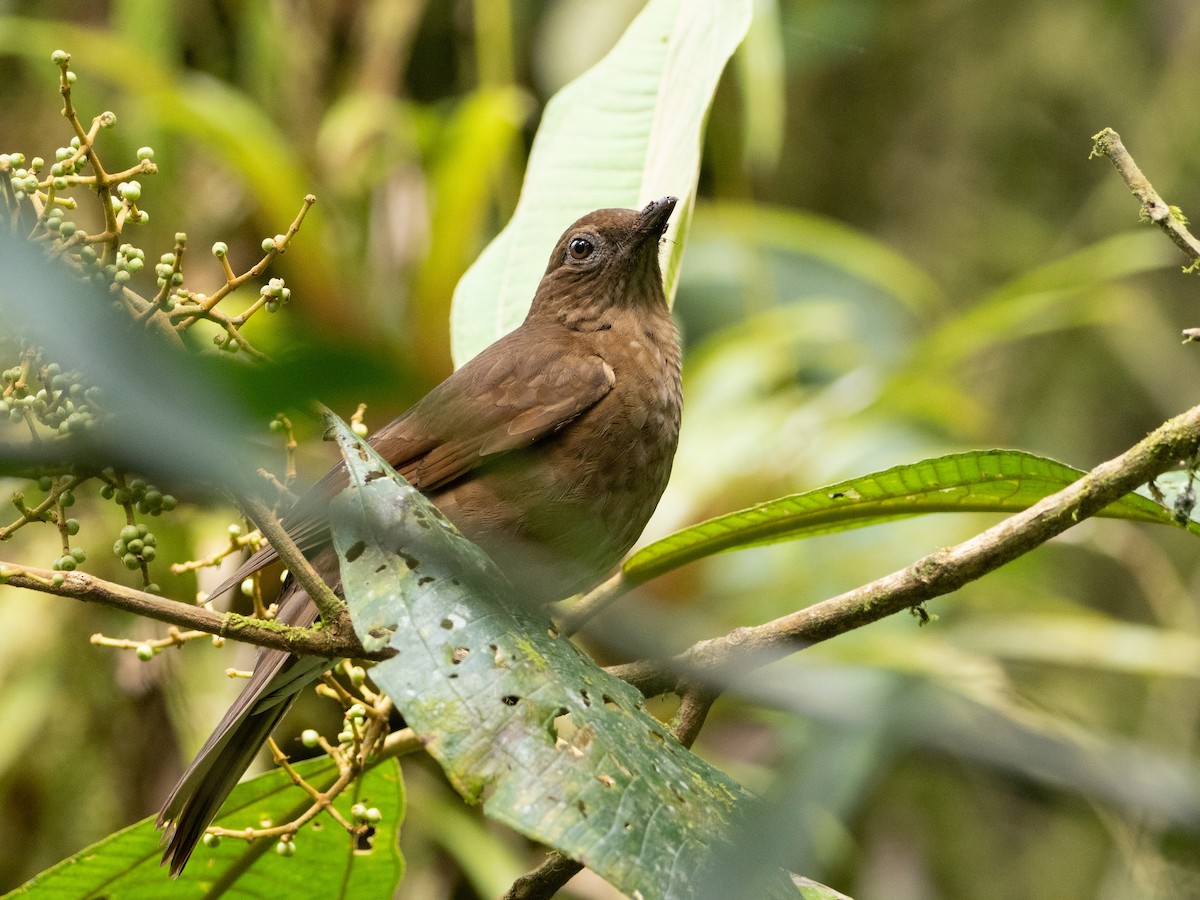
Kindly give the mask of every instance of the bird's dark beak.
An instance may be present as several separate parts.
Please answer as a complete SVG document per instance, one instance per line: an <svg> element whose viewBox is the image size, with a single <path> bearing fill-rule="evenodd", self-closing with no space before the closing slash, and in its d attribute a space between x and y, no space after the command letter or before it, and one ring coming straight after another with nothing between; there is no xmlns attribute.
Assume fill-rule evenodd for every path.
<svg viewBox="0 0 1200 900"><path fill-rule="evenodd" d="M637 229L640 233L658 238L665 232L668 221L678 201L676 197L668 196L650 203L638 214Z"/></svg>

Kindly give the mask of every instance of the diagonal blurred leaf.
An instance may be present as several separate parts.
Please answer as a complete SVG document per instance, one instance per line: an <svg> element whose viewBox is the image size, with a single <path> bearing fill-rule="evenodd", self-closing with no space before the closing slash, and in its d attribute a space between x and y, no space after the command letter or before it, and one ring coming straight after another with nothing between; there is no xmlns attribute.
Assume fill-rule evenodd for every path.
<svg viewBox="0 0 1200 900"><path fill-rule="evenodd" d="M668 298L673 296L700 159L700 139L705 118L719 75L750 24L751 0L651 0L602 61L558 92L548 103L532 149L520 200L512 220L459 282L452 308L453 356L459 365L517 325L524 316L555 240L572 220L596 207L636 207L669 193L680 198L680 208L668 233L673 241L664 270Z"/></svg>
<svg viewBox="0 0 1200 900"><path fill-rule="evenodd" d="M64 267L49 263L35 247L0 230L0 329L10 335L18 335L46 348L51 357L81 371L84 383L98 388L111 418L86 433L82 444L61 444L62 449L92 463L122 465L178 483L185 478L197 484L228 485L253 470L257 454L244 438L250 428L235 397L225 395L219 383L205 378L217 370L133 325L124 314L113 310L110 299L98 289L71 276ZM238 470L228 464L232 447L246 464ZM32 449L53 458L56 448L38 446Z"/></svg>
<svg viewBox="0 0 1200 900"><path fill-rule="evenodd" d="M626 576L637 583L694 560L720 552L847 530L933 512L1017 512L1077 480L1086 473L1061 463L1021 451L993 450L953 454L895 467L803 493L791 495L705 521L650 544L630 557L623 566ZM1100 516L1163 524L1176 524L1171 512L1149 498L1131 494L1101 511ZM1200 523L1189 521L1187 529L1200 535Z"/></svg>
<svg viewBox="0 0 1200 900"><path fill-rule="evenodd" d="M184 874L173 881L160 866L160 836L151 817L112 835L43 872L4 898L71 898L75 900L168 900L220 896L228 898L310 897L371 900L392 895L405 869L397 841L405 804L399 766L393 759L365 773L352 791L341 794L333 804L348 819L351 805L359 801L378 808L383 816L376 827L370 852L355 848L355 839L323 814L296 835L296 855L286 859L273 853L274 842L268 839L249 844L227 838L214 848L199 847ZM236 786L215 824L231 828L241 828L268 819L278 824L289 820L311 804L280 768ZM325 790L337 778L337 769L328 757L297 763L296 770L309 783Z"/></svg>
<svg viewBox="0 0 1200 900"><path fill-rule="evenodd" d="M333 428L350 472L350 486L331 502L331 515L347 601L364 646L388 645L398 652L372 672L465 799L483 802L487 815L580 861L624 891L649 898L691 896L716 848L726 842L753 800L737 783L678 744L662 725L644 711L638 691L603 671L552 628L543 614L520 606L484 553L461 537L426 499L401 479L340 421ZM770 896L791 892L781 871L766 879Z"/></svg>
<svg viewBox="0 0 1200 900"><path fill-rule="evenodd" d="M1150 677L1200 678L1200 636L1183 631L1095 617L1051 615L1007 616L956 624L951 633L954 643L973 651L1011 660L1090 668Z"/></svg>

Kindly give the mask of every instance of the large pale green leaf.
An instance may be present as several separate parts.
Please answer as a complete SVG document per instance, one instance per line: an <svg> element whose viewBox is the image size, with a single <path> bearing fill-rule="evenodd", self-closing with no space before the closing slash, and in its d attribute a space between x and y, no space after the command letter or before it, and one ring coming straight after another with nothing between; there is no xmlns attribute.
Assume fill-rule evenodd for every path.
<svg viewBox="0 0 1200 900"><path fill-rule="evenodd" d="M522 320L556 239L573 220L594 208L620 206L633 208L668 194L681 200L669 233L671 251L664 267L667 296L672 298L700 160L700 138L709 103L725 64L746 33L751 15L751 0L650 0L610 53L595 66L558 92L548 103L532 149L521 197L511 221L458 283L452 308L453 356L460 365Z"/></svg>
<svg viewBox="0 0 1200 900"><path fill-rule="evenodd" d="M378 808L382 815L369 848L355 847L355 839L323 813L302 829L295 839L296 854L288 859L273 853L274 841L267 839L250 844L225 838L216 848L198 847L184 873L173 881L159 863L163 848L151 817L108 837L51 868L4 897L69 900L184 900L190 898L320 897L324 900L371 900L392 895L405 869L396 841L404 811L404 795L398 763L392 760L365 773L355 786L333 802L346 818L356 801ZM292 819L310 805L309 797L293 786L286 773L277 769L236 786L215 823L228 828L257 827L265 818L279 824ZM338 776L333 761L325 757L297 764L295 768L309 783L326 790Z"/></svg>
<svg viewBox="0 0 1200 900"><path fill-rule="evenodd" d="M350 486L332 501L333 540L341 562L344 592L359 636L367 647L391 646L397 654L373 669L372 678L384 688L459 792L493 818L582 862L625 892L648 898L688 897L694 893L716 851L727 845L754 801L737 783L680 745L642 706L640 693L606 673L554 630L542 611L525 608L505 585L494 564L341 422L333 428L350 472ZM795 895L780 871L764 896Z"/></svg>
<svg viewBox="0 0 1200 900"><path fill-rule="evenodd" d="M784 497L699 523L646 546L627 560L623 570L633 581L643 581L686 563L719 552L835 532L932 512L1017 512L1077 480L1085 472L1055 461L1020 451L990 450L959 453L898 466L810 491ZM1131 493L1098 515L1135 521L1174 524L1172 512L1150 499ZM1189 522L1186 527L1200 535L1200 524Z"/></svg>

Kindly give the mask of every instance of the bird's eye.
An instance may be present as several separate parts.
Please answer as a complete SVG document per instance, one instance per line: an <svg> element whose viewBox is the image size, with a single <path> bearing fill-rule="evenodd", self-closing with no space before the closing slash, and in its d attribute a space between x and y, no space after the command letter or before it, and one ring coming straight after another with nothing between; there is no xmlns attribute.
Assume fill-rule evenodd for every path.
<svg viewBox="0 0 1200 900"><path fill-rule="evenodd" d="M581 260L586 258L591 255L594 250L594 246L592 242L582 237L575 237L569 243L568 250L572 258L576 260Z"/></svg>

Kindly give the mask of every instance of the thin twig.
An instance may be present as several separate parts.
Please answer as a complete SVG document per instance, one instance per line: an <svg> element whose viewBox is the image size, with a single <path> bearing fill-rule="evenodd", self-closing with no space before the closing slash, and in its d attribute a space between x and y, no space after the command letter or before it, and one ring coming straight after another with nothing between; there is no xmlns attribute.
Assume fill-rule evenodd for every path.
<svg viewBox="0 0 1200 900"><path fill-rule="evenodd" d="M1186 227L1187 220L1178 209L1167 204L1156 191L1126 149L1118 133L1109 127L1093 136L1094 145L1091 156L1107 156L1141 205L1143 214L1148 220L1157 224L1184 253L1194 262L1200 260L1200 243Z"/></svg>
<svg viewBox="0 0 1200 900"><path fill-rule="evenodd" d="M343 603L316 572L267 505L256 497L248 494L238 499L244 511L270 543L284 564L313 601L327 626L332 627L346 617L346 609Z"/></svg>
<svg viewBox="0 0 1200 900"><path fill-rule="evenodd" d="M373 653L366 652L352 635L343 635L327 628L312 630L230 613L221 614L204 608L168 599L94 577L78 571L57 572L0 561L0 583L76 600L96 603L181 627L261 646L300 654L334 658L348 657L376 660L392 655L390 650Z"/></svg>

